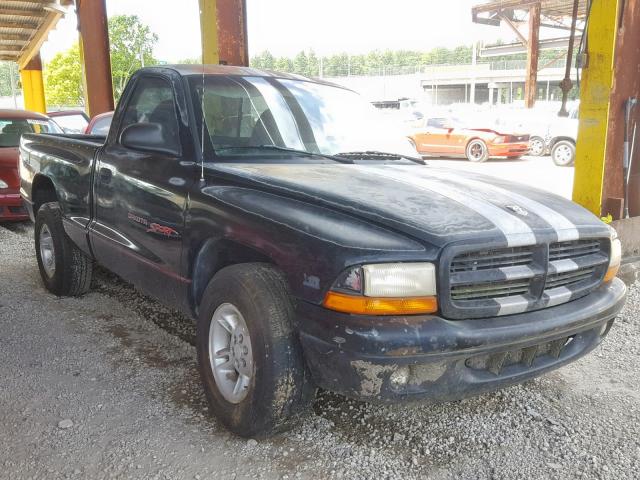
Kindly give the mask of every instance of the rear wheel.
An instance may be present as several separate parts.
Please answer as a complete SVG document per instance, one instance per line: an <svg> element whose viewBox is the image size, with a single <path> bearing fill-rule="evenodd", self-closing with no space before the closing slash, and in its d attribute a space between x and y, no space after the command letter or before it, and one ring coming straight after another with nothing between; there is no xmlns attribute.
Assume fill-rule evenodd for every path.
<svg viewBox="0 0 640 480"><path fill-rule="evenodd" d="M479 139L474 139L469 142L466 148L466 156L469 161L476 162L484 162L489 158L489 154L487 146L485 142Z"/></svg>
<svg viewBox="0 0 640 480"><path fill-rule="evenodd" d="M267 436L290 427L311 402L314 391L307 376L301 348L293 327L294 311L285 280L281 274L267 264L242 264L225 268L216 274L206 289L200 309L197 331L198 363L207 398L213 413L230 431L241 436Z"/></svg>
<svg viewBox="0 0 640 480"><path fill-rule="evenodd" d="M551 156L555 164L559 166L569 166L574 164L575 158L575 145L571 142L567 140L562 140L555 143L551 151Z"/></svg>
<svg viewBox="0 0 640 480"><path fill-rule="evenodd" d="M535 156L540 156L544 155L545 149L545 143L543 138L538 136L534 136L530 138L529 144L530 150L530 155Z"/></svg>
<svg viewBox="0 0 640 480"><path fill-rule="evenodd" d="M41 276L46 288L52 293L59 296L77 296L87 292L90 286L93 265L92 260L83 253L69 238L66 234L62 222L62 216L59 205L55 202L42 204L36 215L35 228L35 246L37 260Z"/></svg>

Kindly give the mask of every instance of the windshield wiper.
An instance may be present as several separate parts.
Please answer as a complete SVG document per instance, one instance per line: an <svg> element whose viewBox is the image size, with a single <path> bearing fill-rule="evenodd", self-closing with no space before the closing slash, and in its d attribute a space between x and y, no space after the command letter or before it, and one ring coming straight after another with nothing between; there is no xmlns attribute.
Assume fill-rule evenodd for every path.
<svg viewBox="0 0 640 480"><path fill-rule="evenodd" d="M258 150L273 150L304 155L310 157L316 157L328 159L339 163L350 164L354 163L353 160L346 158L340 158L335 156L319 153L274 145L270 145L241 146L229 146L216 149L216 153L221 151L230 150L249 150L253 149Z"/></svg>
<svg viewBox="0 0 640 480"><path fill-rule="evenodd" d="M374 160L401 160L405 159L418 164L426 165L426 163L423 159L411 156L372 150L368 150L366 151L359 151L343 152L335 154L338 157L346 158L354 160L360 159L365 160L371 159Z"/></svg>

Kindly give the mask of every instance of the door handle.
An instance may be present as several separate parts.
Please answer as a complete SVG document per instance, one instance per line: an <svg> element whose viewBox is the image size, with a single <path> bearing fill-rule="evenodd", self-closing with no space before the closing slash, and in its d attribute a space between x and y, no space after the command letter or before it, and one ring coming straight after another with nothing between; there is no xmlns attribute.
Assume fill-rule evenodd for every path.
<svg viewBox="0 0 640 480"><path fill-rule="evenodd" d="M111 169L105 167L101 167L99 171L99 177L101 182L104 183L110 183L113 174Z"/></svg>

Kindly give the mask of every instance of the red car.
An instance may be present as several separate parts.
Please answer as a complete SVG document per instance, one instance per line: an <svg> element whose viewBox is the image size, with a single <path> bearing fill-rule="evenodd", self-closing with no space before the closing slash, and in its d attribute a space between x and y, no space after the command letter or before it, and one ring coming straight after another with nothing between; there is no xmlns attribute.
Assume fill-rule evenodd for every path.
<svg viewBox="0 0 640 480"><path fill-rule="evenodd" d="M62 133L59 127L50 119L46 116L38 113L18 110L0 110L0 222L25 220L29 218L27 213L23 206L20 194L20 183L18 170L19 158L18 147L22 133Z"/></svg>
<svg viewBox="0 0 640 480"><path fill-rule="evenodd" d="M506 157L512 159L516 159L529 153L529 135L516 133L500 133L489 128L470 128L463 125L460 120L449 118L432 118L424 119L424 125L416 129L409 138L420 154L450 157L465 157L472 162L482 162L493 157Z"/></svg>
<svg viewBox="0 0 640 480"><path fill-rule="evenodd" d="M102 136L106 137L109 131L110 127L113 118L114 112L110 111L95 116L91 119L84 132L86 134Z"/></svg>

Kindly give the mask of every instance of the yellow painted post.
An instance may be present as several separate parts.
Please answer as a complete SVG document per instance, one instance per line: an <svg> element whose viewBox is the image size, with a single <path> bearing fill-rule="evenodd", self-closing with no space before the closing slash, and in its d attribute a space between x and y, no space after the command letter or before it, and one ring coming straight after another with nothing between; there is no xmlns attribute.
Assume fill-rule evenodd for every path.
<svg viewBox="0 0 640 480"><path fill-rule="evenodd" d="M46 104L44 92L44 84L43 80L41 59L39 53L20 69L20 75L24 99L24 109L42 113L46 113Z"/></svg>
<svg viewBox="0 0 640 480"><path fill-rule="evenodd" d="M618 16L618 0L599 0L592 3L588 29L588 54L587 65L583 68L580 89L579 128L577 143L573 192L573 200L599 216L601 215L607 133L609 118L610 99L613 81L614 54Z"/></svg>
<svg viewBox="0 0 640 480"><path fill-rule="evenodd" d="M202 49L202 55L203 63L208 64L219 64L219 59L217 9L217 0L199 0L200 12L201 37Z"/></svg>

